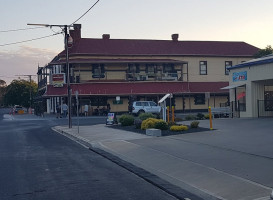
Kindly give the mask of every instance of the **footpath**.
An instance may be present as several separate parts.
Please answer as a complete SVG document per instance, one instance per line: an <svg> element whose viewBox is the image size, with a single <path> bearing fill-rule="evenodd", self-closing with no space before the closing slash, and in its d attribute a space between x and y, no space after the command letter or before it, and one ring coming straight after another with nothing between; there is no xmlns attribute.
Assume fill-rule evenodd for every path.
<svg viewBox="0 0 273 200"><path fill-rule="evenodd" d="M195 133L164 137L153 137L116 129L112 129L101 123L100 125L84 126L79 127L79 134L77 126L70 129L66 126L59 126L52 128L56 131L72 137L82 143L100 149L118 157L123 160L143 169L165 180L174 185L182 188L204 199L252 200L269 200L272 189L272 181L273 158L268 156L273 156L271 144L265 141L264 147L262 151L251 148L252 143L261 142L256 140L246 141L243 135L234 140L243 140L240 142L232 142L226 132L219 129L214 131ZM224 127L225 122L230 123L229 118L225 121L220 121L220 126ZM208 120L199 124L203 127L208 126ZM238 122L245 127L246 121ZM229 143L234 143L226 145L225 140ZM268 178L261 179L259 176ZM242 147L238 147L241 142ZM256 166L252 166L254 161Z"/></svg>
<svg viewBox="0 0 273 200"><path fill-rule="evenodd" d="M126 131L110 128L104 124L88 126L74 126L70 129L66 126L55 126L52 129L95 151L105 152L109 155L113 155L124 161L155 175L165 181L170 183L175 186L194 194L202 199L243 200L269 200L272 192L273 184L273 148L272 143L273 139L271 119L219 119L213 121L214 127L217 130L162 137L153 137ZM209 128L209 122L205 120L200 122L200 127ZM160 187L165 188L169 188L168 184L163 183ZM17 119L21 120L28 117L21 116ZM31 119L35 119L35 115L28 118ZM11 120L17 120L15 115ZM182 122L188 124L191 122Z"/></svg>

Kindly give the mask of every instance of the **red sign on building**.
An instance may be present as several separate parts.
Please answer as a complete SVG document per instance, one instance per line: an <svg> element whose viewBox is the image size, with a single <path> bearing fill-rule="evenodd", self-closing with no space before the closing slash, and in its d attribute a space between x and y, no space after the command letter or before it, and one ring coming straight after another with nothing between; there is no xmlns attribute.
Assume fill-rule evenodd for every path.
<svg viewBox="0 0 273 200"><path fill-rule="evenodd" d="M53 74L52 77L52 83L53 87L63 87L63 85L65 81L65 74L63 73L59 74Z"/></svg>

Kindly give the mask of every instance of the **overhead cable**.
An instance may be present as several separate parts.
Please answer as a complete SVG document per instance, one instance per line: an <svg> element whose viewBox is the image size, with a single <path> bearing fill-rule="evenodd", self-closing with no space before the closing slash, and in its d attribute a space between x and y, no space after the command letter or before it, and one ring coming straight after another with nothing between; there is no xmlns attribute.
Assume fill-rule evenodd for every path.
<svg viewBox="0 0 273 200"><path fill-rule="evenodd" d="M4 33L11 32L21 31L33 29L43 28L45 27L36 27L32 28L22 28L18 29L6 30L0 30L0 33Z"/></svg>
<svg viewBox="0 0 273 200"><path fill-rule="evenodd" d="M100 0L97 0L86 12L75 21L70 25L77 23L76 22L78 21L92 9Z"/></svg>
<svg viewBox="0 0 273 200"><path fill-rule="evenodd" d="M62 33L54 33L56 34L41 37L27 40L17 42L2 44L0 44L0 46L6 46L10 45L19 44L21 43L33 41L46 38L51 37Z"/></svg>

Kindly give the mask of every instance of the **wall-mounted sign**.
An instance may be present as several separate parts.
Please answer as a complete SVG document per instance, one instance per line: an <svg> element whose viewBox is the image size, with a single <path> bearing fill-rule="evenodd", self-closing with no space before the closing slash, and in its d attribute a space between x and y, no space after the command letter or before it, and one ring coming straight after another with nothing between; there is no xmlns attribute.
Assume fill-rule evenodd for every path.
<svg viewBox="0 0 273 200"><path fill-rule="evenodd" d="M52 83L53 87L63 87L63 85L65 81L65 74L63 73L59 73L61 74L53 74L52 77Z"/></svg>
<svg viewBox="0 0 273 200"><path fill-rule="evenodd" d="M240 72L234 72L232 76L233 82L242 81L246 81L247 79L247 71L244 71Z"/></svg>

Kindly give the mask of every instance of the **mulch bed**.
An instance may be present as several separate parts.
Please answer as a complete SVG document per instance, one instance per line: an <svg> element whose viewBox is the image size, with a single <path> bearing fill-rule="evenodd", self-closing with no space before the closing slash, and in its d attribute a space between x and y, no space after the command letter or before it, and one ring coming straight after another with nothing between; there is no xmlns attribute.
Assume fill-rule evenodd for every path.
<svg viewBox="0 0 273 200"><path fill-rule="evenodd" d="M196 132L208 131L211 129L200 127L196 128L192 128L188 127L190 128L186 131L174 131L166 130L162 130L162 136L168 136L173 135L184 134ZM145 136L146 132L145 130L137 129L136 130L135 126L128 126L114 125L110 125L106 127L117 129L128 131L135 132L135 133L144 134Z"/></svg>

